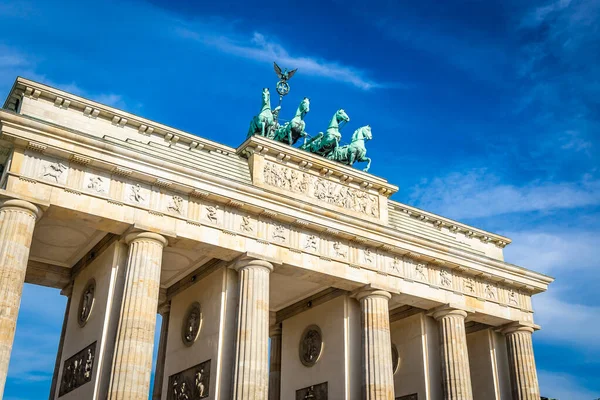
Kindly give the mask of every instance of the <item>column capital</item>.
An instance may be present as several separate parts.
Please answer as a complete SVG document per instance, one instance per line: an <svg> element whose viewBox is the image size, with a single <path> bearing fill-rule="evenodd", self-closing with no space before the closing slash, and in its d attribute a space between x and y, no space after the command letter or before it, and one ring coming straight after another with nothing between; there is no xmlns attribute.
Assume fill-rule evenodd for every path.
<svg viewBox="0 0 600 400"><path fill-rule="evenodd" d="M137 232L128 234L125 238L125 243L130 244L135 241L144 240L150 240L155 241L161 244L163 248L167 246L168 242L166 238L159 234L151 232Z"/></svg>
<svg viewBox="0 0 600 400"><path fill-rule="evenodd" d="M518 332L527 332L531 334L535 331L541 329L540 326L530 322L520 321L515 321L498 328L497 331L507 335Z"/></svg>
<svg viewBox="0 0 600 400"><path fill-rule="evenodd" d="M387 292L388 291L367 287L369 288L364 288L357 291L352 295L359 301L367 297L378 297L386 299L386 301L388 301L392 298L391 293Z"/></svg>
<svg viewBox="0 0 600 400"><path fill-rule="evenodd" d="M15 199L9 199L7 200L0 200L0 209L10 208L17 209L28 212L32 214L36 220L42 217L43 211L37 206L29 202L23 200Z"/></svg>
<svg viewBox="0 0 600 400"><path fill-rule="evenodd" d="M273 271L274 267L272 262L265 259L261 257L253 255L254 254L247 253L242 256L235 261L232 266L233 270L239 271L246 268L265 268L269 270L269 273Z"/></svg>
<svg viewBox="0 0 600 400"><path fill-rule="evenodd" d="M170 313L171 303L170 301L167 301L159 305L157 310L159 315L160 314L163 318L165 315L165 314Z"/></svg>
<svg viewBox="0 0 600 400"><path fill-rule="evenodd" d="M427 312L427 315L433 317L434 319L439 321L440 319L450 315L459 316L465 319L470 312L464 309L454 306L450 304L446 304L432 309Z"/></svg>
<svg viewBox="0 0 600 400"><path fill-rule="evenodd" d="M282 335L282 326L281 322L270 327L269 333L269 337L280 336Z"/></svg>
<svg viewBox="0 0 600 400"><path fill-rule="evenodd" d="M69 283L61 289L60 294L69 298L72 296L73 286L73 281L72 281Z"/></svg>

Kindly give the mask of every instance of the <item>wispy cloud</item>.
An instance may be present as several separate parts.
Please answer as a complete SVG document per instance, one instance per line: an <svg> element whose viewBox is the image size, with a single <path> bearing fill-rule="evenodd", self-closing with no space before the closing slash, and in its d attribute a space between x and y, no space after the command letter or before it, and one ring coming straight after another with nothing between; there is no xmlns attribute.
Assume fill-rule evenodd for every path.
<svg viewBox="0 0 600 400"><path fill-rule="evenodd" d="M0 92L7 93L17 76L21 76L68 92L73 94L91 99L110 106L121 108L125 108L126 104L122 96L114 93L98 93L90 92L82 88L75 81L67 82L62 82L56 81L50 78L45 74L38 72L38 64L34 57L28 57L22 52L15 48L3 45L0 45Z"/></svg>
<svg viewBox="0 0 600 400"><path fill-rule="evenodd" d="M552 398L570 400L591 400L598 397L600 393L591 391L579 384L574 376L568 374L552 372L543 370L538 370L538 377L542 396L551 396Z"/></svg>
<svg viewBox="0 0 600 400"><path fill-rule="evenodd" d="M288 65L301 70L303 74L326 78L350 84L362 90L369 90L379 88L398 88L402 85L377 82L368 78L367 71L317 57L292 55L283 45L271 38L257 32L250 38L238 37L232 34L209 32L200 32L178 26L175 33L182 38L191 39L229 54L260 62L269 63L275 61L283 65Z"/></svg>
<svg viewBox="0 0 600 400"><path fill-rule="evenodd" d="M464 173L460 172L452 173L443 177L437 177L430 181L426 180L412 189L411 201L419 206L453 218L480 218L512 213L566 209L600 204L600 180L588 174L576 182L568 182L536 181L520 186L504 183L494 174L483 169L474 169Z"/></svg>

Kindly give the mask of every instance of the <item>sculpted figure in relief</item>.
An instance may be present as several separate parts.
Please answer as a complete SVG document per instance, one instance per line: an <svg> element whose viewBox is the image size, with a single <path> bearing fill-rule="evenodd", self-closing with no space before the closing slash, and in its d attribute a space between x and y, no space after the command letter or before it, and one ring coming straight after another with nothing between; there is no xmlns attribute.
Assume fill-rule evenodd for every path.
<svg viewBox="0 0 600 400"><path fill-rule="evenodd" d="M217 224L218 223L217 212L217 207L213 206L207 206L206 208L207 212L206 215L207 219L213 223Z"/></svg>
<svg viewBox="0 0 600 400"><path fill-rule="evenodd" d="M273 240L280 242L286 242L285 229L283 226L279 225L274 225L274 230L272 236Z"/></svg>
<svg viewBox="0 0 600 400"><path fill-rule="evenodd" d="M373 254L370 249L364 249L364 259L366 263L371 264L373 263Z"/></svg>
<svg viewBox="0 0 600 400"><path fill-rule="evenodd" d="M310 235L306 237L305 249L307 250L311 250L316 251L317 249L317 237L314 235Z"/></svg>
<svg viewBox="0 0 600 400"><path fill-rule="evenodd" d="M416 264L415 269L415 270L417 277L418 278L422 280L427 281L426 276L424 270L425 267L424 264Z"/></svg>
<svg viewBox="0 0 600 400"><path fill-rule="evenodd" d="M137 203L141 203L145 201L145 199L141 193L141 189L142 189L140 184L135 184L137 185L131 186L130 200L135 202Z"/></svg>
<svg viewBox="0 0 600 400"><path fill-rule="evenodd" d="M94 176L90 178L90 181L87 187L88 189L92 189L96 192L101 193L105 192L103 185L104 182L102 178L98 176Z"/></svg>
<svg viewBox="0 0 600 400"><path fill-rule="evenodd" d="M440 276L441 284L444 286L450 286L451 284L450 274L446 271L444 270L440 270Z"/></svg>
<svg viewBox="0 0 600 400"><path fill-rule="evenodd" d="M41 177L44 178L48 177L53 179L58 182L63 173L69 168L64 164L60 162L56 162L56 163L45 165L42 172Z"/></svg>
<svg viewBox="0 0 600 400"><path fill-rule="evenodd" d="M392 265L391 267L394 272L399 273L400 273L400 260L398 257L394 257L394 258L392 261Z"/></svg>
<svg viewBox="0 0 600 400"><path fill-rule="evenodd" d="M333 248L337 257L346 258L346 252L343 246L340 242L334 242L333 244Z"/></svg>
<svg viewBox="0 0 600 400"><path fill-rule="evenodd" d="M168 207L167 205L167 210L178 214L182 214L183 212L183 198L179 196L174 196L170 199Z"/></svg>
<svg viewBox="0 0 600 400"><path fill-rule="evenodd" d="M473 278L469 277L464 279L464 285L467 290L468 291L472 293L476 292L475 291L475 282Z"/></svg>
<svg viewBox="0 0 600 400"><path fill-rule="evenodd" d="M208 396L205 393L205 382L204 369L200 369L200 371L196 372L195 377L195 383L198 397L201 398Z"/></svg>
<svg viewBox="0 0 600 400"><path fill-rule="evenodd" d="M509 296L509 304L518 305L518 301L516 291L515 293L514 289L511 289L510 288L508 298Z"/></svg>
<svg viewBox="0 0 600 400"><path fill-rule="evenodd" d="M248 216L242 216L242 221L240 226L240 230L244 232L252 232L253 230L253 228L251 224L250 217Z"/></svg>
<svg viewBox="0 0 600 400"><path fill-rule="evenodd" d="M486 283L485 289L486 297L490 299L495 299L496 297L495 291L493 286L492 285L488 283L487 285Z"/></svg>

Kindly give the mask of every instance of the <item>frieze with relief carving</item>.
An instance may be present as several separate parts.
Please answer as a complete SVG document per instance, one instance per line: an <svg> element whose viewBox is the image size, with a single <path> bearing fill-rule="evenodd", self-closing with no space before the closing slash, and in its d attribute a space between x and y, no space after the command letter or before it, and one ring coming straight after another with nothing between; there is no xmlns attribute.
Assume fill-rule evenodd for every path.
<svg viewBox="0 0 600 400"><path fill-rule="evenodd" d="M197 400L207 398L210 392L210 376L211 360L208 360L178 373L171 375L169 378L167 400Z"/></svg>
<svg viewBox="0 0 600 400"><path fill-rule="evenodd" d="M264 166L263 174L264 178L264 182L268 185L289 191L295 193L302 194L320 201L372 217L378 218L380 213L378 197L374 195L361 190L324 179L305 172L299 171L267 161Z"/></svg>
<svg viewBox="0 0 600 400"><path fill-rule="evenodd" d="M96 341L65 361L63 367L60 387L59 390L59 397L64 395L91 381L92 377L96 346Z"/></svg>
<svg viewBox="0 0 600 400"><path fill-rule="evenodd" d="M296 391L296 400L328 400L328 382L324 382L319 384L313 385L297 390Z"/></svg>

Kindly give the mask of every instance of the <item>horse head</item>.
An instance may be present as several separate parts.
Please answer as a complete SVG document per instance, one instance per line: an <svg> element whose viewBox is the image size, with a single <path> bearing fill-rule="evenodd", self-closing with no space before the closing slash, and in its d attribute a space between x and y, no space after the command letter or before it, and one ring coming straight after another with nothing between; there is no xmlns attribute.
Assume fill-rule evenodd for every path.
<svg viewBox="0 0 600 400"><path fill-rule="evenodd" d="M299 106L299 111L304 114L308 113L310 110L310 102L309 98L305 97L301 102Z"/></svg>
<svg viewBox="0 0 600 400"><path fill-rule="evenodd" d="M349 117L343 109L340 109L336 112L335 117L338 123L342 122L342 121L346 122L346 123L350 121L350 119Z"/></svg>
<svg viewBox="0 0 600 400"><path fill-rule="evenodd" d="M353 142L357 140L371 140L372 138L371 128L370 125L366 125L357 129L354 133L352 137L352 142Z"/></svg>
<svg viewBox="0 0 600 400"><path fill-rule="evenodd" d="M263 88L262 94L262 98L263 106L269 104L270 106L270 93L268 88Z"/></svg>

